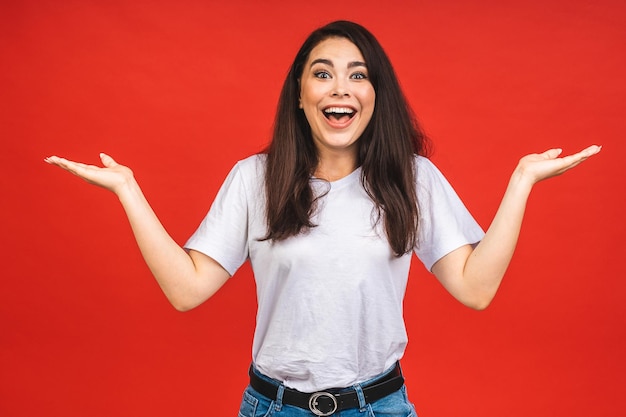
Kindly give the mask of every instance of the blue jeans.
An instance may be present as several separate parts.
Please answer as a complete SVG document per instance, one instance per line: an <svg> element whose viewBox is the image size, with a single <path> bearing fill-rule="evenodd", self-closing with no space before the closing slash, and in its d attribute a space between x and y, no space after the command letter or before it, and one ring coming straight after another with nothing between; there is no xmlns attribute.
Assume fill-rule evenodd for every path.
<svg viewBox="0 0 626 417"><path fill-rule="evenodd" d="M356 390L360 399L360 407L335 412L331 417L417 417L413 404L409 402L406 391L406 387L402 386L399 390L370 404L366 404L363 398L361 387L391 371L393 368L376 377L351 387ZM262 378L279 386L277 400L272 400L262 395L249 386L245 390L239 412L237 417L317 417L311 411L282 403L282 397L283 387L281 383L260 373L254 367L254 372Z"/></svg>

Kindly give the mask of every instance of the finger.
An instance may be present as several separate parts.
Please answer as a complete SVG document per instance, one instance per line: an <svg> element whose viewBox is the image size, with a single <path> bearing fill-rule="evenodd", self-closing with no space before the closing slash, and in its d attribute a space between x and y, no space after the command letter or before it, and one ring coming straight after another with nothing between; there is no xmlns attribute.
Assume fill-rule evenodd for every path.
<svg viewBox="0 0 626 417"><path fill-rule="evenodd" d="M50 164L58 166L64 169L68 169L66 168L73 162L63 158L55 156L51 156L46 158L45 157L44 161Z"/></svg>
<svg viewBox="0 0 626 417"><path fill-rule="evenodd" d="M600 152L602 148L602 146L594 145L592 145L579 152L582 153L589 157L590 156L594 155Z"/></svg>
<svg viewBox="0 0 626 417"><path fill-rule="evenodd" d="M61 158L58 157L58 156L52 155L54 156L49 156L45 158L44 159L45 162L49 164L57 164Z"/></svg>
<svg viewBox="0 0 626 417"><path fill-rule="evenodd" d="M593 145L575 154L569 155L558 159L561 163L561 167L559 170L558 175L573 168L585 161L590 157L598 153L601 149L601 147Z"/></svg>
<svg viewBox="0 0 626 417"><path fill-rule="evenodd" d="M572 165L572 167L584 161L590 157L601 151L601 146L593 145L575 154L570 155L562 158L563 162L568 165Z"/></svg>
<svg viewBox="0 0 626 417"><path fill-rule="evenodd" d="M550 149L540 154L548 159L554 159L558 157L562 152L562 149L558 148L553 148L555 149Z"/></svg>
<svg viewBox="0 0 626 417"><path fill-rule="evenodd" d="M82 166L82 167L86 167L87 165L73 161L68 160L64 158L54 156L52 157L48 157L45 161L51 164L56 165L62 168L70 170L71 169Z"/></svg>
<svg viewBox="0 0 626 417"><path fill-rule="evenodd" d="M118 164L112 157L107 154L103 153L100 153L100 158L102 162L105 167L110 168L118 165Z"/></svg>
<svg viewBox="0 0 626 417"><path fill-rule="evenodd" d="M72 174L85 179L90 176L89 173L94 170L99 168L95 166L69 160L55 156L53 156L45 159L46 162L59 167L71 173Z"/></svg>

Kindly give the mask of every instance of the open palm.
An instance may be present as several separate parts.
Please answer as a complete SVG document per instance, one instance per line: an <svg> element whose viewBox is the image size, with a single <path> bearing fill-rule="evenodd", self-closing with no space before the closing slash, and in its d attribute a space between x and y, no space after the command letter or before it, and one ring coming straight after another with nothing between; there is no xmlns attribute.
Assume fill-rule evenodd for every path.
<svg viewBox="0 0 626 417"><path fill-rule="evenodd" d="M531 154L521 158L518 167L521 173L530 180L533 184L540 181L559 175L576 166L591 156L596 154L601 150L601 146L593 145L577 153L559 158L562 151L561 149L551 149L540 154Z"/></svg>
<svg viewBox="0 0 626 417"><path fill-rule="evenodd" d="M133 174L132 170L125 166L119 164L111 157L101 152L100 156L103 166L90 165L65 159L55 156L51 156L45 159L45 162L59 167L66 170L88 182L104 188L118 194L122 187L127 184L133 179Z"/></svg>

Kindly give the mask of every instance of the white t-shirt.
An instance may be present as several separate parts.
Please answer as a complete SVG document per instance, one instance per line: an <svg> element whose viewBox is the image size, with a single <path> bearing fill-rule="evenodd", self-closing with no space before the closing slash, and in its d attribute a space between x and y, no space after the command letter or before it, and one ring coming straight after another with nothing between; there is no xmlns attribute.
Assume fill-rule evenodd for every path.
<svg viewBox="0 0 626 417"><path fill-rule="evenodd" d="M381 221L375 224L374 205L360 182L361 168L333 183L311 178L314 193L327 193L319 201L312 220L317 226L307 232L280 242L260 241L266 234L264 177L265 155L255 155L237 163L223 184L209 212L184 247L202 252L217 261L232 275L249 258L256 281L258 304L257 321L253 344L253 362L262 373L303 392L313 392L335 387L347 387L380 374L402 357L407 341L402 306L412 254L395 257L386 238ZM437 260L460 246L480 242L484 233L443 176L427 158L415 156L420 217L418 244L414 251L429 271Z"/></svg>

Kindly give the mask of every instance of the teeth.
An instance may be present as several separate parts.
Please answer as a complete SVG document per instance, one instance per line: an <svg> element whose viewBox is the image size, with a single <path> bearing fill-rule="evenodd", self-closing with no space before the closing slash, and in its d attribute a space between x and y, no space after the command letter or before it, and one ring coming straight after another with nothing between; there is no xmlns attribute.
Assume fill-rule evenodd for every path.
<svg viewBox="0 0 626 417"><path fill-rule="evenodd" d="M325 113L337 113L350 114L354 113L354 110L350 108L336 107L331 107L324 110Z"/></svg>

